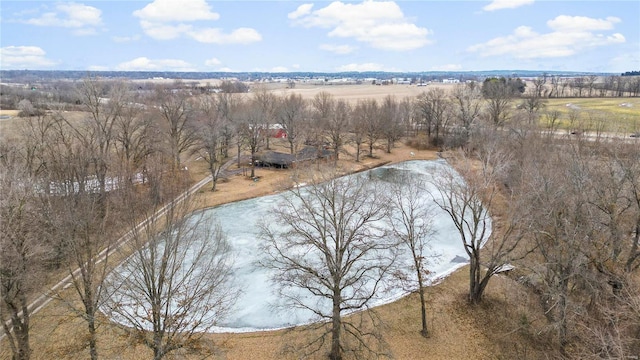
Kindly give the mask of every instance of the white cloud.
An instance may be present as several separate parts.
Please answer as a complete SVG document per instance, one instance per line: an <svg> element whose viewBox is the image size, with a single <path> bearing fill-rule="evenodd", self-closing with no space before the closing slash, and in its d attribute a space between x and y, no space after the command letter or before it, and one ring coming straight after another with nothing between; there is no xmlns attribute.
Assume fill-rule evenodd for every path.
<svg viewBox="0 0 640 360"><path fill-rule="evenodd" d="M133 12L133 15L140 19L140 24L145 34L157 40L169 40L187 37L202 43L227 44L247 44L263 40L261 36L255 29L243 27L225 33L222 29L209 27L194 27L191 23L199 21L214 21L219 19L220 15L212 10L205 0L186 0L182 1L170 0L155 0L143 8Z"/></svg>
<svg viewBox="0 0 640 360"><path fill-rule="evenodd" d="M123 71L195 71L196 69L192 65L185 61L177 59L159 59L153 60L146 57L139 57L130 61L121 63L116 66L116 70Z"/></svg>
<svg viewBox="0 0 640 360"><path fill-rule="evenodd" d="M315 27L330 29L328 36L332 37L353 38L374 48L385 50L402 51L417 49L431 43L427 37L431 32L427 28L419 27L406 18L398 5L392 1L367 1L357 4L335 1L327 6L304 15L300 15L293 20L294 25L310 28Z"/></svg>
<svg viewBox="0 0 640 360"><path fill-rule="evenodd" d="M336 71L343 72L348 72L355 71L359 72L374 71L382 71L384 67L382 64L374 63L364 63L360 64L354 63L350 63L352 64L343 65L337 68Z"/></svg>
<svg viewBox="0 0 640 360"><path fill-rule="evenodd" d="M145 20L141 20L140 24L144 32L149 36L155 39L160 40L170 40L178 38L183 34L191 30L193 26L185 24L170 25L159 23L150 22Z"/></svg>
<svg viewBox="0 0 640 360"><path fill-rule="evenodd" d="M236 71L228 67L223 67L221 68L216 71L223 72L234 72Z"/></svg>
<svg viewBox="0 0 640 360"><path fill-rule="evenodd" d="M478 52L482 57L511 55L515 58L524 59L564 57L573 55L584 49L626 42L624 35L617 33L607 35L593 31L612 29L614 23L619 22L618 18L597 19L582 17L574 17L561 15L547 22L547 25L554 31L543 34L535 32L531 27L521 26L517 28L509 35L495 38L484 43L473 45L468 48L468 52Z"/></svg>
<svg viewBox="0 0 640 360"><path fill-rule="evenodd" d="M214 58L209 59L205 61L205 65L208 66L217 66L222 64L222 62L218 59L214 57Z"/></svg>
<svg viewBox="0 0 640 360"><path fill-rule="evenodd" d="M215 20L219 19L219 14L212 12L210 7L205 0L183 0L179 1L173 0L155 0L139 10L134 11L133 15L143 20L154 22L188 21L186 22L201 20Z"/></svg>
<svg viewBox="0 0 640 360"><path fill-rule="evenodd" d="M533 4L535 0L493 0L491 3L483 7L483 11L492 11L504 9L511 9L527 5Z"/></svg>
<svg viewBox="0 0 640 360"><path fill-rule="evenodd" d="M260 41L262 40L262 36L255 30L251 28L239 28L234 30L230 33L226 34L220 29L214 28L209 28L205 29L201 29L192 31L187 31L186 34L197 41L203 43L228 44L247 44Z"/></svg>
<svg viewBox="0 0 640 360"><path fill-rule="evenodd" d="M45 57L46 53L42 48L35 46L8 46L0 48L0 67L3 69L34 69L47 68L57 64L53 61Z"/></svg>
<svg viewBox="0 0 640 360"><path fill-rule="evenodd" d="M76 29L72 32L76 35L92 35L96 33L96 27L102 26L101 10L94 7L82 4L70 2L71 3L59 3L55 6L55 10L50 12L46 12L37 17L21 21L21 22L32 25L41 26L60 27Z"/></svg>
<svg viewBox="0 0 640 360"><path fill-rule="evenodd" d="M352 46L348 45L339 45L327 44L323 44L318 47L322 50L328 51L333 53L342 55L352 53L356 48Z"/></svg>
<svg viewBox="0 0 640 360"><path fill-rule="evenodd" d="M313 6L313 4L303 4L298 7L295 11L291 12L288 14L288 18L293 20L294 19L300 18L302 16L310 14Z"/></svg>
<svg viewBox="0 0 640 360"><path fill-rule="evenodd" d="M293 63L292 68L297 69L301 68L300 67L300 65L298 64L294 64Z"/></svg>
<svg viewBox="0 0 640 360"><path fill-rule="evenodd" d="M462 66L459 64L444 64L446 65L434 66L431 69L434 71L457 71L462 69Z"/></svg>
<svg viewBox="0 0 640 360"><path fill-rule="evenodd" d="M597 19L580 16L572 16L560 15L554 19L547 21L547 25L552 29L558 31L566 31L564 32L574 31L609 30L613 29L615 23L619 23L621 20L616 17L608 17L605 19Z"/></svg>

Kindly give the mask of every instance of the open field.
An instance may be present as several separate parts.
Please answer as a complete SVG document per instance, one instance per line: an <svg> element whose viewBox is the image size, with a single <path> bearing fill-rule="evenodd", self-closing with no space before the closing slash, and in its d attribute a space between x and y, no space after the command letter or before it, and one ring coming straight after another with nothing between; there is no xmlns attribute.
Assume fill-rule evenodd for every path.
<svg viewBox="0 0 640 360"><path fill-rule="evenodd" d="M373 85L369 84L353 85L318 85L296 84L295 88L291 89L286 88L286 84L271 84L268 88L277 95L287 95L291 93L299 94L306 99L311 99L317 94L324 91L330 93L337 99L343 99L355 104L356 100L371 99L381 100L390 95L394 96L399 100L406 97L414 98L418 95L431 89L436 87L448 90L453 88L455 84L431 84L419 87L415 85Z"/></svg>
<svg viewBox="0 0 640 360"><path fill-rule="evenodd" d="M587 126L595 127L599 123L605 127L603 131L612 132L636 132L640 131L640 98L563 98L557 99L548 99L543 112L558 111L560 114L560 128L571 129L571 114L574 113L577 117L577 122ZM544 114L541 120L544 126Z"/></svg>

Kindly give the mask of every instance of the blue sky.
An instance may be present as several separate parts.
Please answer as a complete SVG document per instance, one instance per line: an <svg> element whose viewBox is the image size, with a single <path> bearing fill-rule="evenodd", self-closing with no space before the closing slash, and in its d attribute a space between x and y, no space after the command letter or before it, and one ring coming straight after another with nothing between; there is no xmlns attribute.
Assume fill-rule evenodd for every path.
<svg viewBox="0 0 640 360"><path fill-rule="evenodd" d="M539 70L617 72L640 70L640 1L559 1L537 0L451 1L234 1L190 0L122 1L4 1L0 2L0 65L2 69L164 71L309 71L326 72L349 71L426 71Z"/></svg>

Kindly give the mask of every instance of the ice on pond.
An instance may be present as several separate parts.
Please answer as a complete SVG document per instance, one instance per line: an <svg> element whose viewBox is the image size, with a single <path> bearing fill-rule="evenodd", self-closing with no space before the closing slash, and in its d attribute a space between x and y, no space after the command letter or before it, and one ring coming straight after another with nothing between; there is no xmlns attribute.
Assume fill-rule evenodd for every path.
<svg viewBox="0 0 640 360"><path fill-rule="evenodd" d="M203 210L201 214L220 225L225 233L232 248L233 258L233 283L241 289L241 293L227 317L211 330L217 332L241 332L274 329L304 324L317 320L310 311L289 307L283 312L279 306L281 301L271 280L273 271L258 265L264 257L259 225L272 218L273 209L281 203L283 194L276 194L237 202ZM430 242L430 252L440 255L438 260L429 262L430 282L442 278L465 264L468 260L456 228L447 213L434 206L435 215L433 221L435 234ZM404 175L419 177L430 187L427 191L436 191L431 182L440 168L450 166L443 160L434 161L414 160L370 170L360 174L349 176L368 176L372 181L395 182ZM378 296L370 305L380 305L394 301L407 294L407 290L399 282L392 290ZM400 248L408 252L399 258L406 268L411 267L411 259L408 250ZM301 289L301 296L306 296Z"/></svg>

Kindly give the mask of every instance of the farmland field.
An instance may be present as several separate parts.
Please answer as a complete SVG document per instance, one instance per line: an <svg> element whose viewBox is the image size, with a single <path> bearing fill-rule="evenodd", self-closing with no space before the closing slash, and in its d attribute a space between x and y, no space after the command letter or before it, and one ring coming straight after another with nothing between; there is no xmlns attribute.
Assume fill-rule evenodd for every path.
<svg viewBox="0 0 640 360"><path fill-rule="evenodd" d="M337 99L343 99L355 104L356 100L371 99L381 100L388 95L394 96L400 100L405 97L413 98L422 93L434 88L453 89L454 84L429 84L428 86L404 85L374 85L370 84L352 85L316 85L298 84L292 89L288 89L285 84L273 84L269 87L276 95L287 95L291 93L299 94L306 99L311 99L317 94L321 92L327 92L333 95Z"/></svg>
<svg viewBox="0 0 640 360"><path fill-rule="evenodd" d="M574 127L579 127L585 130L593 130L598 126L602 131L632 133L640 131L640 98L554 98L546 100L546 106L540 110L542 127L546 124L545 114L557 110L559 113L558 126L563 129L570 129ZM450 91L454 88L456 84L429 84L428 86L420 87L413 85L384 85L378 86L369 84L355 85L314 85L298 84L294 89L288 89L285 84L269 84L268 88L277 95L299 94L306 99L311 99L317 94L324 91L330 93L337 99L343 99L353 103L363 99L374 99L379 101L388 95L395 96L398 100L406 97L413 98L431 89L438 88ZM521 101L516 99L512 105L517 106ZM572 126L571 121L572 115L576 119Z"/></svg>
<svg viewBox="0 0 640 360"><path fill-rule="evenodd" d="M640 98L562 98L558 99L548 99L545 107L542 111L547 113L556 110L559 112L560 127L568 129L571 128L571 121L572 113L576 115L577 121L592 127L600 122L604 127L603 131L616 132L636 132L640 131ZM544 123L544 114L541 121Z"/></svg>

